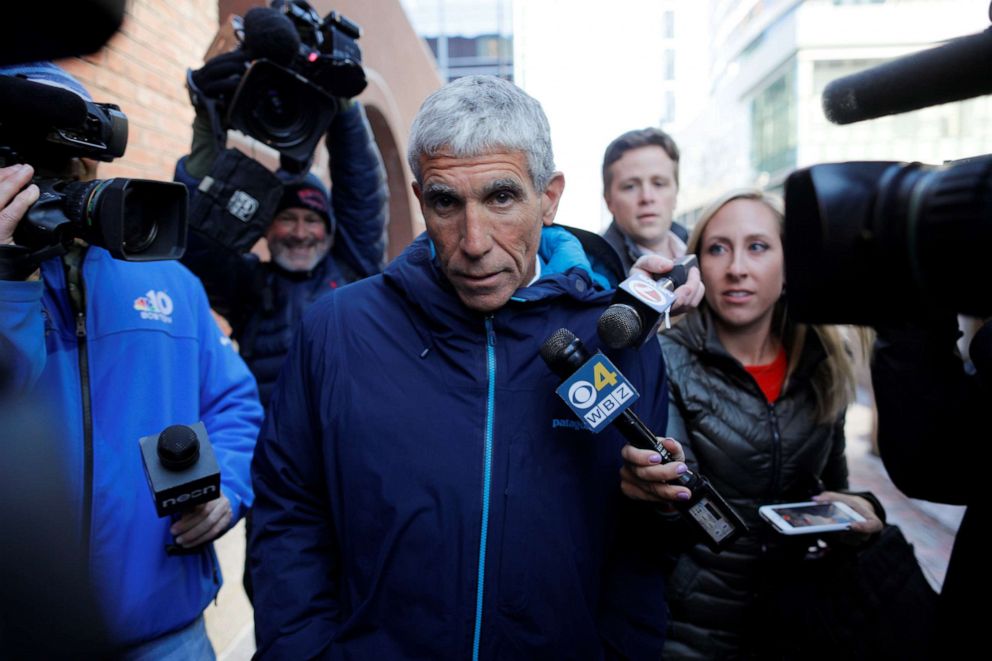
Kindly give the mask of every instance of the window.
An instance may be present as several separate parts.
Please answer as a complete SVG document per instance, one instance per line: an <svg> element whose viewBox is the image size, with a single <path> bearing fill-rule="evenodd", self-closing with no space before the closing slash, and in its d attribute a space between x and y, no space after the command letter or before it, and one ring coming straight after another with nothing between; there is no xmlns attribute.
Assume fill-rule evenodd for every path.
<svg viewBox="0 0 992 661"><path fill-rule="evenodd" d="M664 52L664 80L675 80L675 51L672 49L666 49Z"/></svg>
<svg viewBox="0 0 992 661"><path fill-rule="evenodd" d="M752 101L752 163L756 172L766 172L773 174L794 167L797 155L797 116L795 82L795 61L789 67L782 75L756 95Z"/></svg>
<svg viewBox="0 0 992 661"><path fill-rule="evenodd" d="M671 10L666 10L663 14L663 38L670 39L674 38L674 12Z"/></svg>
<svg viewBox="0 0 992 661"><path fill-rule="evenodd" d="M675 121L675 95L673 91L666 91L664 95L664 104L663 113L661 119L661 123L667 123Z"/></svg>

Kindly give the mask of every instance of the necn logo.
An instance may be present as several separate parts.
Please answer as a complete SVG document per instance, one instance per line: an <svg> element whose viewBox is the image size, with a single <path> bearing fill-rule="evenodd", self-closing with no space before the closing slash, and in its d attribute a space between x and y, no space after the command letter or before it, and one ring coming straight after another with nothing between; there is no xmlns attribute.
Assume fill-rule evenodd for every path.
<svg viewBox="0 0 992 661"><path fill-rule="evenodd" d="M149 290L145 295L137 298L134 302L133 308L138 311L141 318L148 320L155 320L171 324L173 320L171 316L174 308L172 300L165 292L161 291Z"/></svg>

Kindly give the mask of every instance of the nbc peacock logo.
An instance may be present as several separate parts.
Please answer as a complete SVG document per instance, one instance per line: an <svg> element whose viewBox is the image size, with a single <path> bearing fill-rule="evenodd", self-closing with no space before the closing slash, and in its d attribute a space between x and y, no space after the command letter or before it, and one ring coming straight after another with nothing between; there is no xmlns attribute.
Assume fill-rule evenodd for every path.
<svg viewBox="0 0 992 661"><path fill-rule="evenodd" d="M151 320L156 320L165 323L172 324L172 319L171 315L174 308L171 298L163 291L150 290L141 296L135 299L133 307L139 314L142 319Z"/></svg>

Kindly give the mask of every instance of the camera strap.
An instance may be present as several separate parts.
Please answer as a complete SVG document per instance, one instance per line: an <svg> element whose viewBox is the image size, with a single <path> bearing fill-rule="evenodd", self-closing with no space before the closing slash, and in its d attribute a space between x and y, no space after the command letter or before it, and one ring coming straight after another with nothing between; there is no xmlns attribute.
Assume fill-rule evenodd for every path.
<svg viewBox="0 0 992 661"><path fill-rule="evenodd" d="M189 221L190 227L236 252L246 252L266 231L273 218L283 191L283 185L279 178L258 162L235 149L224 149L214 162L209 173L201 181L191 199Z"/></svg>

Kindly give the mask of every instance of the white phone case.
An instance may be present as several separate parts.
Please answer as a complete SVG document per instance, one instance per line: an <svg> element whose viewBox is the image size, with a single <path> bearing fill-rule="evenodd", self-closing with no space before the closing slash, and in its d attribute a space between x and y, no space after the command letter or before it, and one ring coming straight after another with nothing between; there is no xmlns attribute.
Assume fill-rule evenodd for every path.
<svg viewBox="0 0 992 661"><path fill-rule="evenodd" d="M821 502L809 501L808 502L768 505L759 508L759 515L773 526L778 532L788 535L806 534L848 530L852 523L866 520L859 513L840 501L827 501Z"/></svg>

